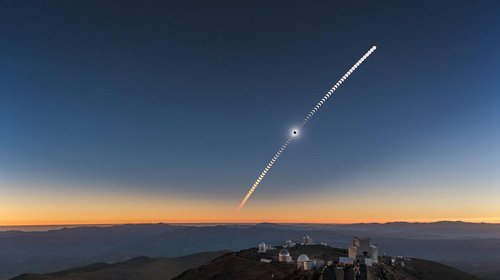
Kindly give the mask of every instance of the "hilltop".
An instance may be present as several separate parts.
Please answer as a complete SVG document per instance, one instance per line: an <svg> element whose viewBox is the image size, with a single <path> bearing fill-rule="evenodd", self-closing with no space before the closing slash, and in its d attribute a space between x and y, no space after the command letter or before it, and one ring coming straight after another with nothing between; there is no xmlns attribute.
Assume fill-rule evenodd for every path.
<svg viewBox="0 0 500 280"><path fill-rule="evenodd" d="M320 279L322 269L307 271L298 269L295 262L287 264L278 262L277 255L279 248L263 253L258 253L256 248L245 249L237 252L221 251L195 254L176 258L159 258L139 257L123 262L109 264L105 263L98 263L78 268L46 274L24 274L10 280L139 280L225 280L229 279L248 280L258 279L309 280ZM467 273L439 263L420 259L404 259L404 267L399 260L395 265L391 264L391 257L383 256L377 265L367 268L368 279L396 280L401 279L415 280L419 279L442 280L475 280L479 279ZM295 261L300 254L307 254L311 259L334 260L347 256L347 250L323 245L298 245L287 249ZM271 263L260 262L262 258L270 259Z"/></svg>
<svg viewBox="0 0 500 280"><path fill-rule="evenodd" d="M257 279L264 280L269 279L304 280L309 280L320 279L322 269L307 271L301 269L297 269L295 262L288 264L278 262L277 255L277 250L265 253L259 253L255 247L237 252L229 253L222 256L201 267L191 269L174 278L174 280L204 280L233 279L246 280ZM411 280L415 279L446 280L475 280L479 279L474 276L451 267L435 262L418 259L404 259L404 264L402 264L403 260L396 262L393 266L391 263L392 258L385 256L380 258L380 262L372 267L367 268L368 275L368 279L378 279L391 280L404 279ZM289 249L290 254L295 261L300 254L307 254L311 259L334 260L338 260L338 257L347 257L347 250L321 245L299 245ZM271 259L271 263L260 262L261 258Z"/></svg>
<svg viewBox="0 0 500 280"><path fill-rule="evenodd" d="M207 263L211 260L220 256L228 252L228 251L211 252L199 253L181 257L173 258L161 258L139 257L133 258L127 261L114 263L110 264L106 263L96 263L82 267L63 271L45 274L23 274L10 280L106 280L168 280L188 269L200 266Z"/></svg>

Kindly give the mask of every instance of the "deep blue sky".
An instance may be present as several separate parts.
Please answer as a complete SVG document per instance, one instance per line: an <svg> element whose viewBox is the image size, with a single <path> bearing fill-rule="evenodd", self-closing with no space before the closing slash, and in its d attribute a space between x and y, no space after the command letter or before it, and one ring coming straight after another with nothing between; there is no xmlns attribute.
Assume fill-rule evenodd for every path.
<svg viewBox="0 0 500 280"><path fill-rule="evenodd" d="M372 44L379 48L340 88L303 131L300 139L292 144L262 184L254 199L274 196L299 197L305 192L336 194L377 188L387 192L443 187L442 192L453 192L459 183L462 188L490 194L500 203L498 168L500 164L500 79L500 2L494 1L284 1L0 1L0 181L0 192L8 193L22 185L28 190L56 192L63 188L108 188L112 192L146 192L210 198L221 197L236 205L287 135L288 130L302 119L320 98Z"/></svg>

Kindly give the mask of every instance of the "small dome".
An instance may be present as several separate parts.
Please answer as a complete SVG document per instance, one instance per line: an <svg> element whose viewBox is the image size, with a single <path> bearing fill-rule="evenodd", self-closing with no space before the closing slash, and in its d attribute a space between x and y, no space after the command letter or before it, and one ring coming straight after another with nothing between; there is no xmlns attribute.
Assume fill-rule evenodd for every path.
<svg viewBox="0 0 500 280"><path fill-rule="evenodd" d="M298 262L304 262L309 260L308 256L304 254L300 255L297 259Z"/></svg>
<svg viewBox="0 0 500 280"><path fill-rule="evenodd" d="M291 255L289 253L288 250L284 249L281 249L279 253L279 257L280 256L286 257Z"/></svg>

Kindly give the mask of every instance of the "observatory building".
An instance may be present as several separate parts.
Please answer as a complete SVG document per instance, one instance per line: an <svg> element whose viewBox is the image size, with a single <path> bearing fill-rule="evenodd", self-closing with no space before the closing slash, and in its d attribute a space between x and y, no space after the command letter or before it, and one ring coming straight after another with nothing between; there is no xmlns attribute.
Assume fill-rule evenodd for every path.
<svg viewBox="0 0 500 280"><path fill-rule="evenodd" d="M348 256L354 260L358 260L361 262L371 266L372 263L378 263L378 247L374 245L371 245L371 239L366 237L364 238L353 237L353 245L348 247Z"/></svg>
<svg viewBox="0 0 500 280"><path fill-rule="evenodd" d="M258 246L258 253L266 253L268 247L267 246L265 243L260 243Z"/></svg>
<svg viewBox="0 0 500 280"><path fill-rule="evenodd" d="M314 242L312 238L311 238L307 235L306 234L303 238L302 246L303 245L314 245Z"/></svg>
<svg viewBox="0 0 500 280"><path fill-rule="evenodd" d="M310 262L310 260L308 256L305 254L301 254L303 255L298 256L297 261L297 267L300 268L305 268L305 262Z"/></svg>
<svg viewBox="0 0 500 280"><path fill-rule="evenodd" d="M304 260L303 269L306 270L313 270L314 268L314 264L313 260L306 260L305 262Z"/></svg>
<svg viewBox="0 0 500 280"><path fill-rule="evenodd" d="M296 244L290 240L286 240L284 244L284 247L289 248L294 247Z"/></svg>
<svg viewBox="0 0 500 280"><path fill-rule="evenodd" d="M266 253L266 252L271 250L275 250L276 248L263 242L259 244L258 245L258 253Z"/></svg>
<svg viewBox="0 0 500 280"><path fill-rule="evenodd" d="M285 263L289 263L292 262L292 258L288 251L284 248L279 251L279 257L278 255L279 262Z"/></svg>

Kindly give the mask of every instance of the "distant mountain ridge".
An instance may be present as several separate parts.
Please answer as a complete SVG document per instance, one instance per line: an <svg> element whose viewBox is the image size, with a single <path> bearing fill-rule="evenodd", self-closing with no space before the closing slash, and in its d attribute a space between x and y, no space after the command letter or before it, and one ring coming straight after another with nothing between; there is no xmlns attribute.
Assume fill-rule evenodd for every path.
<svg viewBox="0 0 500 280"><path fill-rule="evenodd" d="M153 258L141 256L122 262L109 264L107 263L96 263L86 266L63 271L46 274L23 274L10 280L81 280L85 279L90 280L147 280L168 280L188 269L200 266L228 252L229 251L218 251L216 252L208 252L200 253L174 258Z"/></svg>
<svg viewBox="0 0 500 280"><path fill-rule="evenodd" d="M432 223L344 224L278 224L266 223L251 225L245 224L209 226L189 226L162 224L132 224L107 227L90 227L72 228L39 232L26 232L14 231L0 232L0 279L6 279L26 272L45 273L67 269L97 262L119 262L143 255L153 257L174 257L206 251L227 250L235 251L255 246L259 243L281 244L287 239L298 240L304 235L308 234L319 242L326 242L335 246L346 247L350 244L353 235L372 237L380 246L380 254L409 256L438 261L465 270L483 275L492 280L498 267L492 265L500 262L500 224L482 224L455 222L437 222ZM464 257L469 261L464 264Z"/></svg>

